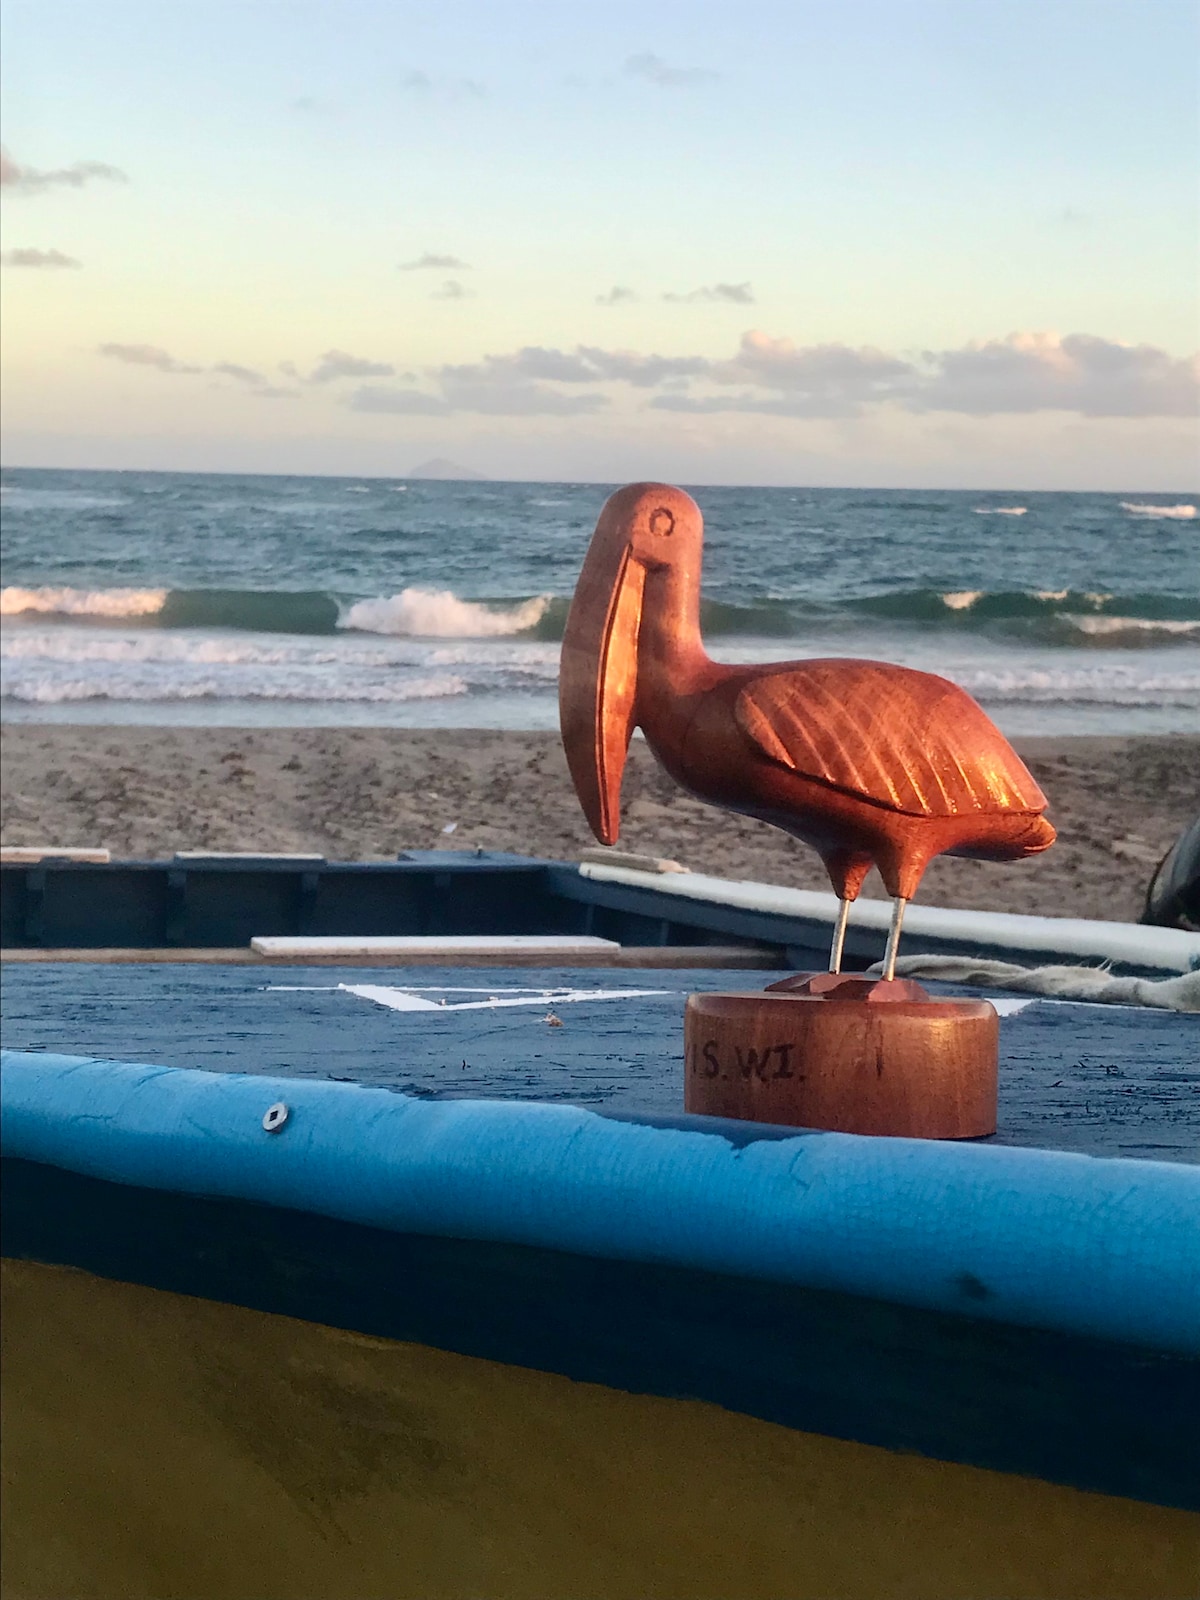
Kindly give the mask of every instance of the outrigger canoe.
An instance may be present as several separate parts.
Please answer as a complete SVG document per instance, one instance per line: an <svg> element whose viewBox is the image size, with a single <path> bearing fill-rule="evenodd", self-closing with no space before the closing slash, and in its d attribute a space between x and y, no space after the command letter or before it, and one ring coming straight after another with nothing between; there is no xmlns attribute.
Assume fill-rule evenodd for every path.
<svg viewBox="0 0 1200 1600"><path fill-rule="evenodd" d="M382 866L238 861L14 863L5 878L4 1235L6 1591L20 1596L421 1597L1183 1596L1196 1593L1200 1545L1200 1031L1190 1014L995 994L1001 1017L1000 1129L994 1139L956 1143L870 1138L682 1115L681 1014L687 991L763 987L768 968L814 960L834 910L778 891L626 868L438 856ZM1110 963L1152 981L1188 972L1200 935L1030 918L967 924L914 909L910 950ZM878 957L885 933L864 915L848 949L857 965ZM571 953L509 944L504 939L577 941ZM456 953L429 941L485 940Z"/></svg>

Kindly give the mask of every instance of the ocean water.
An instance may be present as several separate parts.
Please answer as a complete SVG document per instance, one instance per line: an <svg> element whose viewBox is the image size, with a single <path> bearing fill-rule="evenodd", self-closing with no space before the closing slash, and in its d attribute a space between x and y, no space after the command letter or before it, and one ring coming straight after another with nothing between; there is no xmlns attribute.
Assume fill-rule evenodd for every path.
<svg viewBox="0 0 1200 1600"><path fill-rule="evenodd" d="M559 641L570 595L607 487L591 485L6 470L2 478L3 571L0 712L6 721L259 725L364 725L555 728ZM1010 733L1200 731L1200 519L1195 496L916 491L695 488L706 521L704 630L711 654L732 661L859 655L931 670L958 681Z"/></svg>

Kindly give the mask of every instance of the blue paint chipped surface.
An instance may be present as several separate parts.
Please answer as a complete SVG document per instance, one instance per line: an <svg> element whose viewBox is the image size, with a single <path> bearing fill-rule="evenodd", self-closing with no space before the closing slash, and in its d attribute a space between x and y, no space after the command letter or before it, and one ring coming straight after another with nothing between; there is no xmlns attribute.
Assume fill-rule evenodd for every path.
<svg viewBox="0 0 1200 1600"><path fill-rule="evenodd" d="M1200 1171L1180 1164L1086 1157L1062 1152L807 1133L734 1145L717 1131L616 1120L578 1106L461 1099L421 1100L377 1089L304 1079L200 1072L8 1050L4 1054L3 1153L109 1180L184 1193L240 1198L404 1232L530 1245L620 1260L662 1262L813 1287L1175 1352L1200 1355ZM288 1125L277 1135L264 1134L260 1119L275 1099L289 1104Z"/></svg>
<svg viewBox="0 0 1200 1600"><path fill-rule="evenodd" d="M683 1109L682 1010L688 991L759 988L778 975L743 971L638 971L398 969L211 967L71 963L4 968L4 1042L11 1047L160 1062L175 1067L317 1079L345 1079L425 1098L480 1098L567 1103L641 1116L670 1117ZM1117 1007L1036 1003L1001 1022L999 1143L1180 1162L1200 1162L1200 1018ZM533 984L550 989L661 990L667 993L560 1006L562 1028L546 1024L553 996L530 1008L454 1012L463 985L489 992ZM339 985L421 986L421 995L448 998L447 1010L396 1012L340 989Z"/></svg>

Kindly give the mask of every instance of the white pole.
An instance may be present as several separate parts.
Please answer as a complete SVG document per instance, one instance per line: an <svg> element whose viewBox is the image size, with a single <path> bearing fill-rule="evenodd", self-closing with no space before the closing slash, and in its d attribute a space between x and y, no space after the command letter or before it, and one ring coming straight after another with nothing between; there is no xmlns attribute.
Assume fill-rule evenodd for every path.
<svg viewBox="0 0 1200 1600"><path fill-rule="evenodd" d="M899 897L894 901L892 917L884 959L883 981L890 981L894 979L900 934L907 902L903 897Z"/></svg>
<svg viewBox="0 0 1200 1600"><path fill-rule="evenodd" d="M848 920L850 900L841 898L836 920L834 925L829 964L829 973L838 974L841 970L843 949Z"/></svg>

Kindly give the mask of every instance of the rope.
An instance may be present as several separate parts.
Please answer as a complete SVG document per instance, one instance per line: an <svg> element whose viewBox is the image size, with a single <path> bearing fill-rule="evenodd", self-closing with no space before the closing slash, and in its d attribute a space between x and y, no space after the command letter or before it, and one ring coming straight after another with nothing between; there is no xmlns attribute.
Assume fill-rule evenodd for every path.
<svg viewBox="0 0 1200 1600"><path fill-rule="evenodd" d="M1162 980L1113 976L1107 969L1065 965L1025 968L1012 963L962 957L910 955L896 960L896 976L921 978L1042 995L1056 999L1143 1006L1180 1012L1200 1013L1200 971ZM882 961L869 968L869 976L882 976Z"/></svg>

